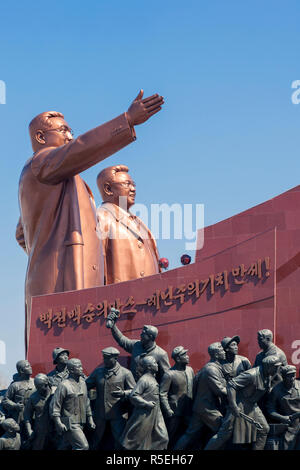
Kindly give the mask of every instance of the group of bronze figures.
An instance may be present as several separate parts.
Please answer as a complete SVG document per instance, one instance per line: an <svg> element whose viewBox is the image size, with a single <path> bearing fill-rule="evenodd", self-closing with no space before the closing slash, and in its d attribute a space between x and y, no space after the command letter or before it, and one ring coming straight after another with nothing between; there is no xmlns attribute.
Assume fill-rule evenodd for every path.
<svg viewBox="0 0 300 470"><path fill-rule="evenodd" d="M195 375L189 364L188 350L181 346L175 347L171 353L174 364L171 368L167 353L155 343L158 332L156 326L144 325L139 339L128 339L115 325L120 312L111 308L106 324L119 346L131 354L131 371L119 364L118 359L120 351L113 346L102 350L104 365L95 369L89 377L84 376L81 360L69 357L69 351L59 347L53 350L54 370L47 374L39 373L32 379L32 367L27 360L17 362L17 371L2 400L0 418L2 433L0 440L0 449L47 449L100 450L104 449L127 450L191 450L195 449L214 450L242 446L260 450L267 448L266 444L271 427L274 435L278 434L278 448L286 450L300 449L300 386L296 376L296 366L288 365L285 353L274 344L272 332L266 329L258 332L258 344L261 349L253 366L247 358L238 354L239 336L227 337L208 346L210 361Z"/></svg>

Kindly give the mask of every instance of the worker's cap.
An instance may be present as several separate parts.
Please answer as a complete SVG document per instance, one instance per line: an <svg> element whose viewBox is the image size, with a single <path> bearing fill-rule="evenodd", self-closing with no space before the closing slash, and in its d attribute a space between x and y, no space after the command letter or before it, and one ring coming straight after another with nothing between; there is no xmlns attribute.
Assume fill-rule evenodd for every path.
<svg viewBox="0 0 300 470"><path fill-rule="evenodd" d="M53 364L56 364L57 360L58 357L61 353L66 352L68 356L70 355L69 351L65 349L60 347L56 347L53 351L52 354L53 360Z"/></svg>
<svg viewBox="0 0 300 470"><path fill-rule="evenodd" d="M118 357L120 355L120 351L117 348L113 347L108 347L102 350L103 357L104 356L111 356Z"/></svg>
<svg viewBox="0 0 300 470"><path fill-rule="evenodd" d="M263 365L269 365L278 366L282 365L282 363L279 358L279 357L275 355L270 355L272 356L268 356L263 359L262 362Z"/></svg>
<svg viewBox="0 0 300 470"><path fill-rule="evenodd" d="M158 334L158 329L153 325L144 325L143 330L145 331L152 336L153 340L156 339L156 338Z"/></svg>
<svg viewBox="0 0 300 470"><path fill-rule="evenodd" d="M296 367L292 365L287 365L283 367L282 366L281 371L282 375L285 376L289 374L296 374Z"/></svg>
<svg viewBox="0 0 300 470"><path fill-rule="evenodd" d="M226 349L231 343L235 341L238 345L240 342L240 337L237 335L236 335L232 337L224 337L221 342L221 344L224 350L226 350Z"/></svg>
<svg viewBox="0 0 300 470"><path fill-rule="evenodd" d="M184 349L184 347L182 346L178 346L174 348L172 352L171 357L174 359L179 356L184 354L189 351L187 350L189 349Z"/></svg>
<svg viewBox="0 0 300 470"><path fill-rule="evenodd" d="M10 418L4 420L1 424L4 430L12 430L16 432L19 432L20 430L20 428L18 424L14 419Z"/></svg>

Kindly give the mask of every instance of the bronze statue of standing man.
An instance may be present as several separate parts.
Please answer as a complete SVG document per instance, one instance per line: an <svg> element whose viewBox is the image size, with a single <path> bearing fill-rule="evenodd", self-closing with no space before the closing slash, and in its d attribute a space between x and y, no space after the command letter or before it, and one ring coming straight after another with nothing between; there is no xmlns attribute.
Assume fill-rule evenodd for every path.
<svg viewBox="0 0 300 470"><path fill-rule="evenodd" d="M19 191L20 218L17 226L16 237L18 242L28 255L28 264L25 287L25 306L26 310L25 339L27 349L32 296L93 287L103 285L103 258L100 241L96 234L96 208L92 192L79 174L113 154L136 139L134 127L146 121L160 110L164 99L156 94L144 99L142 89L127 111L114 119L73 139L72 131L62 113L50 111L41 113L31 121L29 128L34 154L27 160L20 176Z"/></svg>

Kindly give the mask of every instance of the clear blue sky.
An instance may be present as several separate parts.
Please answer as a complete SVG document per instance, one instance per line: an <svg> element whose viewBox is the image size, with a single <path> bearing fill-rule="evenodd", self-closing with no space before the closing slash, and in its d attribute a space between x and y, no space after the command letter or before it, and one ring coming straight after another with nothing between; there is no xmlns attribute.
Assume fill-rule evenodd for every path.
<svg viewBox="0 0 300 470"><path fill-rule="evenodd" d="M7 104L0 105L1 197L1 318L0 339L7 344L7 366L0 366L0 375L12 376L16 361L24 356L24 282L26 267L26 256L13 239L19 214L17 194L19 176L24 163L32 154L27 127L32 117L45 110L61 110L77 135L86 131L124 112L141 87L147 96L157 91L165 97L165 109L147 123L137 127L137 141L110 158L85 172L83 176L93 190L98 205L100 201L95 182L96 174L105 166L117 163L127 164L137 185L137 203L205 203L205 224L209 225L266 200L299 184L299 139L300 107L291 103L291 83L300 78L299 61L299 22L300 6L298 1L254 0L191 0L187 2L172 0L144 2L138 1L70 0L45 2L16 0L1 3L0 20L0 79L5 81L7 88ZM178 267L181 254L185 251L183 241L158 241L161 256L169 257L171 268Z"/></svg>

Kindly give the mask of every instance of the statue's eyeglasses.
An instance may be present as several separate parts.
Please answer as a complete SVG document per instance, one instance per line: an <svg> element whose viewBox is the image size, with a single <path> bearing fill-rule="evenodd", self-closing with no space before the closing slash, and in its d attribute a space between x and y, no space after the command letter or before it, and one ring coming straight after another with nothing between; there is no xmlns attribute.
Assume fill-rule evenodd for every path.
<svg viewBox="0 0 300 470"><path fill-rule="evenodd" d="M130 188L130 186L134 186L132 187L136 188L136 185L134 181L124 181L124 183L117 183L119 184L125 188Z"/></svg>
<svg viewBox="0 0 300 470"><path fill-rule="evenodd" d="M74 133L72 129L68 127L64 126L59 127L61 128L49 129L47 129L47 132L55 131L65 134L70 133L73 137L74 135Z"/></svg>
<svg viewBox="0 0 300 470"><path fill-rule="evenodd" d="M115 184L118 184L126 188L129 188L131 186L135 188L136 188L136 186L135 182L131 181L128 181L124 182L115 182Z"/></svg>

